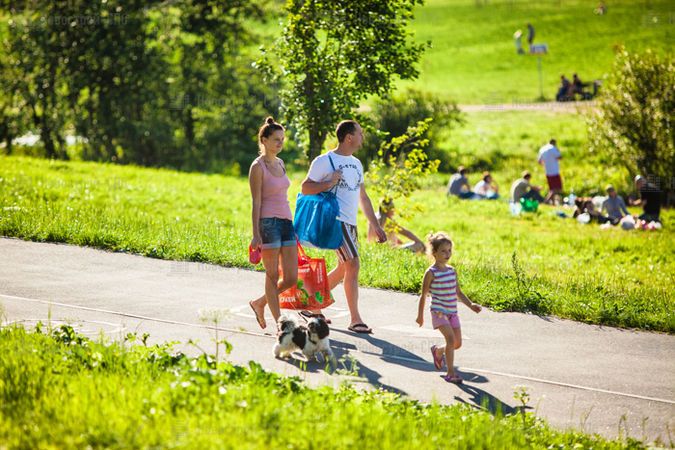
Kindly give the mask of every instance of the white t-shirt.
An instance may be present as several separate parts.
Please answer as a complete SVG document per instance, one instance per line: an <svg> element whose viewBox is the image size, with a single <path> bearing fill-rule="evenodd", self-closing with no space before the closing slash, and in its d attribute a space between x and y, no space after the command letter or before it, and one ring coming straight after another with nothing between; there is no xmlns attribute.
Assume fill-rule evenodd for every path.
<svg viewBox="0 0 675 450"><path fill-rule="evenodd" d="M473 190L474 193L482 195L487 196L489 191L491 191L491 187L488 183L481 179L474 187Z"/></svg>
<svg viewBox="0 0 675 450"><path fill-rule="evenodd" d="M357 222L357 216L360 192L361 186L364 180L362 163L355 156L343 156L331 151L315 158L310 167L308 175L309 179L315 182L322 182L329 181L334 170L342 169L342 176L337 185L338 187L336 195L340 209L340 215L337 220L356 226ZM329 154L335 168L332 167L329 158Z"/></svg>
<svg viewBox="0 0 675 450"><path fill-rule="evenodd" d="M556 147L551 144L546 144L540 148L539 152L538 161L544 161L545 171L547 176L558 175L560 172L559 167L559 163L558 158L562 157L559 151Z"/></svg>

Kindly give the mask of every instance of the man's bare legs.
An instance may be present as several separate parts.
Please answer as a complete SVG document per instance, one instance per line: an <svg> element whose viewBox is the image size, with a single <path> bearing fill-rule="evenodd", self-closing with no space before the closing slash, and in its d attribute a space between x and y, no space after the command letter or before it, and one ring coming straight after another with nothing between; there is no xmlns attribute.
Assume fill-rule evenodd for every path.
<svg viewBox="0 0 675 450"><path fill-rule="evenodd" d="M556 197L557 195L558 199L562 196L562 191L556 190L549 190L546 197L544 201L545 204L550 204L555 205L556 203Z"/></svg>
<svg viewBox="0 0 675 450"><path fill-rule="evenodd" d="M350 326L364 323L360 315L358 308L359 287L358 282L358 278L360 267L360 260L358 257L343 262L339 262L338 266L328 274L329 285L331 290L335 288L343 280L345 294L351 318Z"/></svg>
<svg viewBox="0 0 675 450"><path fill-rule="evenodd" d="M338 262L338 264L333 270L328 273L328 277L329 287L331 291L341 282L342 282L344 277L345 271L344 272L345 267L343 262Z"/></svg>

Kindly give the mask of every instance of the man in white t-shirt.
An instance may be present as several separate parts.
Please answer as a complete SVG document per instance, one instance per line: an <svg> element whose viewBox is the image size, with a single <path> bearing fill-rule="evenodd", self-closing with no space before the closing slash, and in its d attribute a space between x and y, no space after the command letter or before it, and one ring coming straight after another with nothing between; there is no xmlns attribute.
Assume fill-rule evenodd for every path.
<svg viewBox="0 0 675 450"><path fill-rule="evenodd" d="M358 333L371 333L372 329L366 325L359 314L358 305L358 277L360 265L357 231L357 215L359 204L369 222L375 230L379 238L379 242L386 242L387 236L377 219L370 199L367 194L364 184L364 176L362 164L353 154L360 149L363 142L363 130L357 122L352 120L346 120L339 123L336 130L339 145L334 149L315 158L311 165L307 176L302 185L302 194L312 195L329 190L337 185L336 195L340 209L339 219L343 233L343 244L336 250L339 262L338 266L329 273L328 277L331 291L340 281L344 281L344 288L351 317L349 330Z"/></svg>
<svg viewBox="0 0 675 450"><path fill-rule="evenodd" d="M545 199L545 203L550 203L555 195L562 195L562 180L560 174L560 170L559 161L562 157L559 150L556 146L556 139L551 139L549 143L541 147L538 154L538 163L544 166L549 189L549 191Z"/></svg>

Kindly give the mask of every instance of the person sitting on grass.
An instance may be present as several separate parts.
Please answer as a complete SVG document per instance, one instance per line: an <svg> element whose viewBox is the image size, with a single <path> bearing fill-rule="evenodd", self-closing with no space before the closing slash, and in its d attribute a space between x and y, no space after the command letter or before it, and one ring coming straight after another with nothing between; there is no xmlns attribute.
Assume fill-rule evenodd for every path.
<svg viewBox="0 0 675 450"><path fill-rule="evenodd" d="M435 345L431 346L431 351L435 368L439 371L446 363L447 371L443 377L445 381L458 384L462 383L462 379L454 370L454 351L460 348L462 343L461 327L458 315L457 304L459 300L476 313L481 311L481 306L471 301L461 290L455 269L447 264L452 254L453 244L452 240L443 233L436 233L429 236L429 250L434 259L434 263L426 270L422 283L422 289L418 306L417 324L421 327L424 323L424 316L425 302L428 295L432 296L430 308L433 328L439 330L445 339L445 345L439 347Z"/></svg>
<svg viewBox="0 0 675 450"><path fill-rule="evenodd" d="M565 76L566 75L561 75L561 84L557 92L556 97L556 101L561 102L569 100L570 82Z"/></svg>
<svg viewBox="0 0 675 450"><path fill-rule="evenodd" d="M540 203L543 202L544 198L540 193L542 186L530 185L531 175L529 171L524 171L521 178L514 181L511 187L510 198L511 202L515 203L519 203L521 198L529 199L533 199Z"/></svg>
<svg viewBox="0 0 675 450"><path fill-rule="evenodd" d="M607 185L606 190L608 196L602 204L601 211L607 211L607 215L611 220L612 224L618 224L625 215L629 215L626 205L622 197L617 195L616 191L612 185Z"/></svg>
<svg viewBox="0 0 675 450"><path fill-rule="evenodd" d="M643 210L643 214L639 216L639 219L648 222L660 222L660 212L662 200L662 192L656 185L649 183L645 178L638 174L635 178L635 185L639 197L630 201L631 206L642 206Z"/></svg>
<svg viewBox="0 0 675 450"><path fill-rule="evenodd" d="M576 73L574 75L573 73L572 90L572 97L574 100L576 94L580 94L583 98L584 93L583 88L584 90L585 85Z"/></svg>
<svg viewBox="0 0 675 450"><path fill-rule="evenodd" d="M395 213L395 209L393 201L388 199L383 199L380 204L379 211L376 215L380 225L387 233L387 240L393 247L408 250L414 252L420 252L424 251L425 247L424 243L413 233L397 224L393 219ZM369 224L368 231L368 240L372 242L378 242L378 236L373 226ZM398 237L399 234L407 238L412 241L404 244Z"/></svg>
<svg viewBox="0 0 675 450"><path fill-rule="evenodd" d="M601 211L596 210L593 200L589 197L579 197L575 199L575 210L572 217L577 218L583 214L588 214L589 218L588 222L595 221L601 224L608 222L615 223L609 217L602 215Z"/></svg>
<svg viewBox="0 0 675 450"><path fill-rule="evenodd" d="M474 193L471 191L467 176L466 175L468 170L462 166L459 166L456 173L452 175L449 181L447 189L447 195L454 195L460 198L465 199L470 199L474 197Z"/></svg>
<svg viewBox="0 0 675 450"><path fill-rule="evenodd" d="M473 190L476 195L480 196L481 199L495 200L499 198L498 190L499 190L497 183L493 181L491 174L486 171L483 175L482 179L475 185Z"/></svg>

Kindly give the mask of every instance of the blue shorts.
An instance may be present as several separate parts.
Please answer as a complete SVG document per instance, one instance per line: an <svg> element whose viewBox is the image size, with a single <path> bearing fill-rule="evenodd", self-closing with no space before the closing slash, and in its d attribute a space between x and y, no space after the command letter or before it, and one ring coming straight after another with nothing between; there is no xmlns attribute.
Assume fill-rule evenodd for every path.
<svg viewBox="0 0 675 450"><path fill-rule="evenodd" d="M274 218L262 218L259 223L259 227L262 241L262 249L271 249L296 245L296 236L292 221L288 219Z"/></svg>

